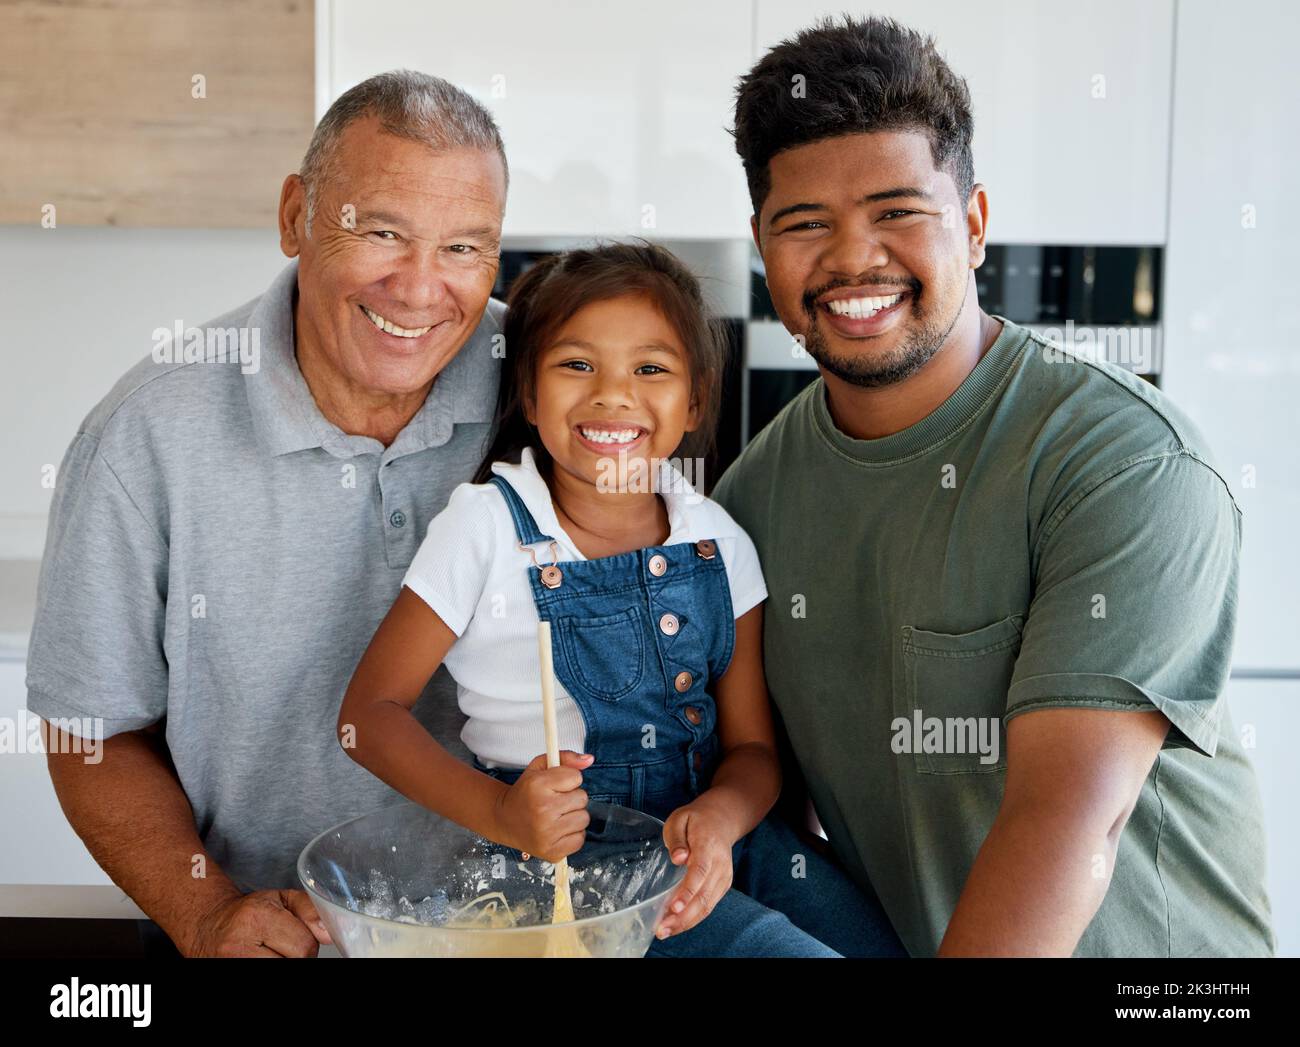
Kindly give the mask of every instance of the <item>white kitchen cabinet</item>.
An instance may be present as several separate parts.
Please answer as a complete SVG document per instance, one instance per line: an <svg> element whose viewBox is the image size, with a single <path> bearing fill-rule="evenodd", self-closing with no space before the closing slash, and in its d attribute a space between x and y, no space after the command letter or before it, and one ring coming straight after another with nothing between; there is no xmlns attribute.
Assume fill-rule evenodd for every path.
<svg viewBox="0 0 1300 1047"><path fill-rule="evenodd" d="M490 108L502 131L511 170L506 236L646 236L652 238L747 238L749 209L742 170L729 134L734 80L750 64L752 13L750 0L661 0L650 7L597 0L573 0L559 6L516 0L484 4L419 4L395 0L322 0L317 11L329 27L328 100L377 72L404 67L438 75L467 90Z"/></svg>
<svg viewBox="0 0 1300 1047"><path fill-rule="evenodd" d="M0 761L0 884L111 884L110 880L95 862L68 823L59 804L46 765L44 753L16 751L9 734ZM26 738L26 709L25 664L18 659L0 659L0 716L9 731L16 730Z"/></svg>
<svg viewBox="0 0 1300 1047"><path fill-rule="evenodd" d="M1293 131L1300 88L1293 43L1300 34L1300 11L1288 0L1244 0L1233 7L1234 24L1249 28L1249 46L1226 44L1223 9L1204 0L1187 0L1179 5L1169 243L1165 270L1165 388L1199 424L1244 515L1236 663L1240 668L1300 670L1300 558L1295 549L1296 522L1300 517L1300 422L1296 422L1300 392L1300 297L1295 288L1295 245L1300 239L1300 218L1294 200L1300 145Z"/></svg>
<svg viewBox="0 0 1300 1047"><path fill-rule="evenodd" d="M933 36L954 71L968 80L975 118L974 157L976 179L987 186L990 196L990 238L997 243L1070 244L1161 244L1165 242L1173 0L1088 0L1006 0L993 4L973 4L965 0L895 0L884 13ZM758 54L826 15L838 16L844 5L809 4L806 0L756 0ZM810 72L809 92L816 88Z"/></svg>
<svg viewBox="0 0 1300 1047"><path fill-rule="evenodd" d="M1300 956L1300 823L1295 814L1296 797L1300 794L1300 764L1294 754L1295 739L1300 732L1300 679L1232 679L1226 695L1233 722L1256 772L1264 813L1268 870L1268 887L1279 956Z"/></svg>
<svg viewBox="0 0 1300 1047"><path fill-rule="evenodd" d="M558 8L511 0L485 7L378 0L319 0L322 55L318 109L358 81L383 70L407 66L442 76L467 89L491 108L501 127L513 173L505 230L509 237L646 235L659 238L746 238L749 209L743 174L731 140L735 82L767 48L838 8L791 0L663 1L649 11L637 5L575 0ZM955 0L900 0L889 13L934 35L956 71L968 79L975 107L975 174L991 191L991 236L1001 243L1161 244L1165 240L1173 20L1173 0L1095 0L1083 6L1060 0L1010 0L992 7Z"/></svg>

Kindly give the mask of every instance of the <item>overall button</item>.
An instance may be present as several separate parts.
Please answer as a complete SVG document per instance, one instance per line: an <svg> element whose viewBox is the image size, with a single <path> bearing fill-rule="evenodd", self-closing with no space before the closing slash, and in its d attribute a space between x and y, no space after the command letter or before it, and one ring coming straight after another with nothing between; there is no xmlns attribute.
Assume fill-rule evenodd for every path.
<svg viewBox="0 0 1300 1047"><path fill-rule="evenodd" d="M696 770L701 770L703 767L703 755L698 751L693 754L693 765Z"/></svg>
<svg viewBox="0 0 1300 1047"><path fill-rule="evenodd" d="M667 569L667 562L664 556L657 554L653 554L648 561L648 568L651 574L657 577L663 575Z"/></svg>
<svg viewBox="0 0 1300 1047"><path fill-rule="evenodd" d="M540 579L543 585L551 590L557 588L561 585L563 578L563 574L560 568L554 565L549 565L541 569L540 574Z"/></svg>
<svg viewBox="0 0 1300 1047"><path fill-rule="evenodd" d="M389 519L390 523L393 527L399 528L403 527L406 521L406 515L400 510L394 510L390 515Z"/></svg>
<svg viewBox="0 0 1300 1047"><path fill-rule="evenodd" d="M664 634L670 636L675 635L679 629L679 620L673 613L666 613L659 619L659 627Z"/></svg>
<svg viewBox="0 0 1300 1047"><path fill-rule="evenodd" d="M696 542L696 549L697 555L706 560L713 559L716 552L716 545L714 541L706 539Z"/></svg>
<svg viewBox="0 0 1300 1047"><path fill-rule="evenodd" d="M702 720L701 712L695 707L687 707L684 711L686 717L691 724L695 725L699 725Z"/></svg>
<svg viewBox="0 0 1300 1047"><path fill-rule="evenodd" d="M690 689L693 682L693 678L691 673L687 671L682 671L675 676L674 685L678 693L684 693Z"/></svg>

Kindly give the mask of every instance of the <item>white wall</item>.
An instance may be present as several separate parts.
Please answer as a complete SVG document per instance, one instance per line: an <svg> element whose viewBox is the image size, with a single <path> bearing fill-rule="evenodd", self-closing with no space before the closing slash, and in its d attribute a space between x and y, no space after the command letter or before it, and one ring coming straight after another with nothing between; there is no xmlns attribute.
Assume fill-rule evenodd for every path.
<svg viewBox="0 0 1300 1047"><path fill-rule="evenodd" d="M5 376L0 393L0 560L40 558L52 490L42 487L42 467L59 464L80 422L128 367L151 352L155 327L172 327L177 319L197 325L256 296L287 261L279 251L277 231L167 230L66 227L52 228L0 226L0 305L6 318L0 333L0 366Z"/></svg>

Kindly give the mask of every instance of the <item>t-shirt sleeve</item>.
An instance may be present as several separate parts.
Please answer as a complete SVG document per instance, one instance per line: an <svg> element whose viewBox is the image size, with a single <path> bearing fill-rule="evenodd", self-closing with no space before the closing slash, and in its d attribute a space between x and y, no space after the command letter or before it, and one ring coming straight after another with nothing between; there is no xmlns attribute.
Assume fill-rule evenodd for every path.
<svg viewBox="0 0 1300 1047"><path fill-rule="evenodd" d="M453 492L445 508L431 520L425 536L402 582L425 602L458 636L462 635L475 613L489 577L496 542L496 521L488 502L488 497L499 496L494 487L487 490L468 484L461 484Z"/></svg>
<svg viewBox="0 0 1300 1047"><path fill-rule="evenodd" d="M58 726L82 736L98 728L87 720L102 719L102 737L155 724L167 714L168 668L164 647L167 588L168 547L156 524L141 510L103 454L97 438L83 432L74 439L60 467L51 511L27 663L27 707L42 718L71 721Z"/></svg>
<svg viewBox="0 0 1300 1047"><path fill-rule="evenodd" d="M1210 757L1215 754L1222 711L1221 695L1229 673L1237 602L1240 513L1221 478L1202 461L1185 452L1132 464L1061 508L1045 527L1038 545L1035 587L1008 696L1007 719L1036 708L1070 706L1110 709L1159 709L1172 723L1165 747L1190 747Z"/></svg>
<svg viewBox="0 0 1300 1047"><path fill-rule="evenodd" d="M740 466L740 459L736 459L724 472L709 494L710 498L732 516L738 515L738 506L735 494L736 477Z"/></svg>
<svg viewBox="0 0 1300 1047"><path fill-rule="evenodd" d="M717 521L716 525L728 580L734 618L738 618L766 599L768 594L759 556L752 540L745 530L719 505L715 503L710 507Z"/></svg>

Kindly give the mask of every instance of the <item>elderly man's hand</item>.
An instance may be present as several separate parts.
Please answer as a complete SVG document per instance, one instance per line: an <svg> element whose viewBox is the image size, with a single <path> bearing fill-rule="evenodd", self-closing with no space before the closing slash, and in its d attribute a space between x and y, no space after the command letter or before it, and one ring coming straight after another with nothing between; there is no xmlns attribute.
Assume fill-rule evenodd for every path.
<svg viewBox="0 0 1300 1047"><path fill-rule="evenodd" d="M185 951L186 956L209 957L315 957L320 943L328 944L331 940L307 894L300 890L265 890L227 899L204 916Z"/></svg>

